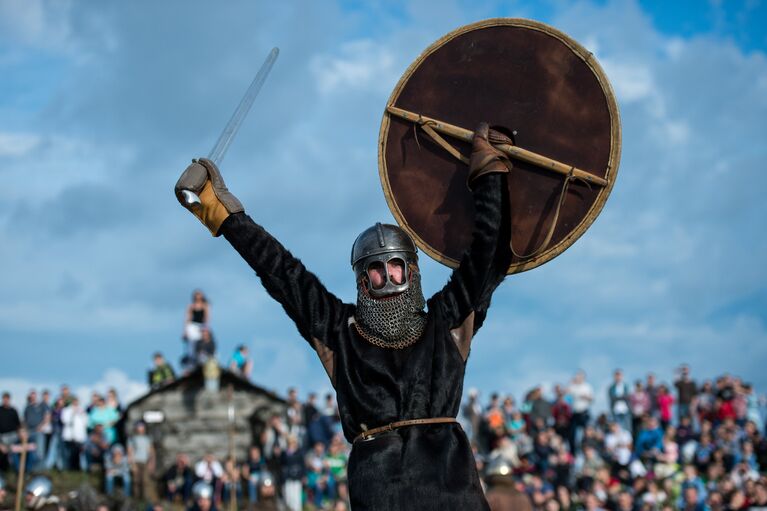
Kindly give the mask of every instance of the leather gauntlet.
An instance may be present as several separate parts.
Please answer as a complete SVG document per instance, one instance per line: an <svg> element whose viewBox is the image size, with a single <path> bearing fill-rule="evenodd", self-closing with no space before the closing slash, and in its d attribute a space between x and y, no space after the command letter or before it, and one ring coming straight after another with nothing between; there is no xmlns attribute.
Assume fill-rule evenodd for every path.
<svg viewBox="0 0 767 511"><path fill-rule="evenodd" d="M175 194L181 205L193 213L209 230L214 237L219 236L219 229L226 218L232 214L244 211L242 204L227 188L217 167L213 162L205 158L201 158L192 162L182 174L175 186ZM189 200L190 196L183 192L191 192L199 196L199 202Z"/></svg>
<svg viewBox="0 0 767 511"><path fill-rule="evenodd" d="M486 122L481 122L474 133L472 153L470 157L468 183L470 189L474 181L481 176L490 173L508 173L513 166L507 155L495 148L492 144L506 144L513 145L513 141L508 137L497 131L491 130Z"/></svg>

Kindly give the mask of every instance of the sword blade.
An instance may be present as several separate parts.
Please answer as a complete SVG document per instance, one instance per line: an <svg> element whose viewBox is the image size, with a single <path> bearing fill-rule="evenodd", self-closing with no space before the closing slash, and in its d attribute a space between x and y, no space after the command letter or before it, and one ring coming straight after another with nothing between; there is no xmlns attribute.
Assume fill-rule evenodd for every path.
<svg viewBox="0 0 767 511"><path fill-rule="evenodd" d="M253 103L279 54L279 50L276 46L271 51L248 88L207 158L218 165L222 160L229 146L239 130Z"/></svg>

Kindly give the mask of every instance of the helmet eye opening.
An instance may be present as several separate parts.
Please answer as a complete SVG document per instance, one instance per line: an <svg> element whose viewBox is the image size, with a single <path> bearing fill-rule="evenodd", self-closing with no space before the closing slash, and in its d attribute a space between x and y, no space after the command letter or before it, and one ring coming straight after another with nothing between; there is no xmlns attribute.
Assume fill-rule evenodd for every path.
<svg viewBox="0 0 767 511"><path fill-rule="evenodd" d="M387 284L387 273L385 265L382 261L372 261L367 267L366 272L368 277L368 281L371 288L377 290L381 289Z"/></svg>
<svg viewBox="0 0 767 511"><path fill-rule="evenodd" d="M407 276L406 263L400 258L396 257L387 261L387 272L388 280L395 285L404 285L407 281Z"/></svg>

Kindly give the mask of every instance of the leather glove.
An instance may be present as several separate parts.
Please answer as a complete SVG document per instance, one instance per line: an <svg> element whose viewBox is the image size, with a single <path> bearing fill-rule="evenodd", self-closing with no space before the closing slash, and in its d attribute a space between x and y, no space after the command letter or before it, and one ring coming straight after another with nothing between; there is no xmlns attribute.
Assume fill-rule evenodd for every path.
<svg viewBox="0 0 767 511"><path fill-rule="evenodd" d="M506 144L513 145L513 141L508 137L500 132L489 129L489 125L485 122L481 122L474 132L472 153L470 157L468 183L470 189L474 181L481 176L490 173L508 173L512 165L507 155L494 147L492 144Z"/></svg>
<svg viewBox="0 0 767 511"><path fill-rule="evenodd" d="M219 229L226 218L232 214L245 211L239 200L227 189L219 170L213 162L205 158L201 158L193 161L182 174L175 186L175 194L181 205L193 213L209 230L214 237L219 236ZM184 194L185 191L194 193L199 197L199 201L188 202Z"/></svg>

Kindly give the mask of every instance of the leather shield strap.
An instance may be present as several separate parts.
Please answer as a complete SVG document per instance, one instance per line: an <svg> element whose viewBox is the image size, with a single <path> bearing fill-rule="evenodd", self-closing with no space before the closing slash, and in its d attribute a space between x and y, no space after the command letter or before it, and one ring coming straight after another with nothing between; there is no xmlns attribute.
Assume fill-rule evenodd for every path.
<svg viewBox="0 0 767 511"><path fill-rule="evenodd" d="M357 442L359 440L365 440L370 438L379 433L391 431L403 427L416 425L439 424L458 423L457 419L452 417L440 417L436 418L430 418L406 420L394 422L387 425L364 431L357 436L353 442Z"/></svg>

